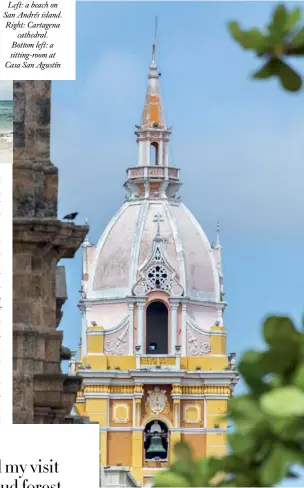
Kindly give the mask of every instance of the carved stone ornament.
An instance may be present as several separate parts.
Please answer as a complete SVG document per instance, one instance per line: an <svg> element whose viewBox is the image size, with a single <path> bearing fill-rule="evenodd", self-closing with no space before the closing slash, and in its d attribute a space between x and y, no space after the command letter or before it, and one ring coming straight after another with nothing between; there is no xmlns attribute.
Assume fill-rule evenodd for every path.
<svg viewBox="0 0 304 488"><path fill-rule="evenodd" d="M146 410L146 413L150 415L153 414L159 415L160 413L164 414L169 412L169 405L167 397L166 392L165 390L161 390L160 388L156 386L153 390L148 391L148 396L147 401L145 406Z"/></svg>
<svg viewBox="0 0 304 488"><path fill-rule="evenodd" d="M133 294L137 296L144 296L153 290L162 290L173 296L183 296L183 288L175 277L176 273L170 264L165 252L163 245L163 239L157 236L154 241L150 255L140 270L140 278L133 288Z"/></svg>
<svg viewBox="0 0 304 488"><path fill-rule="evenodd" d="M211 351L211 347L209 343L198 339L194 336L189 326L187 328L187 332L189 348L189 355L192 356L201 356L207 354Z"/></svg>
<svg viewBox="0 0 304 488"><path fill-rule="evenodd" d="M128 332L129 326L127 326L124 330L115 340L111 341L105 341L104 348L105 353L113 355L122 355L126 354L128 336Z"/></svg>

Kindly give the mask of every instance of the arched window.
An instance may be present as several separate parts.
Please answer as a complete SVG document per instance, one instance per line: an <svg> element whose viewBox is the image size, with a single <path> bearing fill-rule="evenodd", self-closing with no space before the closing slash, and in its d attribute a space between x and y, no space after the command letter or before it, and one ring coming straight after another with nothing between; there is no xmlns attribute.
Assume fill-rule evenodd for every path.
<svg viewBox="0 0 304 488"><path fill-rule="evenodd" d="M145 460L167 460L168 454L168 429L165 423L158 420L153 420L146 425L144 432L144 442Z"/></svg>
<svg viewBox="0 0 304 488"><path fill-rule="evenodd" d="M168 354L168 310L165 304L159 301L155 301L150 304L147 309L146 314L146 354L152 354L156 355L161 354Z"/></svg>
<svg viewBox="0 0 304 488"><path fill-rule="evenodd" d="M159 156L158 152L159 150L158 143L156 142L152 142L150 145L150 164L153 165L158 165L159 161Z"/></svg>

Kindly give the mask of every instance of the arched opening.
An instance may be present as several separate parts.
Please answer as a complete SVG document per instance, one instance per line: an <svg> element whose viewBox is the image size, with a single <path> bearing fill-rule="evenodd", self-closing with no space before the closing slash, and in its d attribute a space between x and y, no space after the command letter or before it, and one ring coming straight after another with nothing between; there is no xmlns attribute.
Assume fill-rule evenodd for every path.
<svg viewBox="0 0 304 488"><path fill-rule="evenodd" d="M168 457L168 428L164 422L157 420L153 420L147 424L144 430L144 442L145 460L165 461Z"/></svg>
<svg viewBox="0 0 304 488"><path fill-rule="evenodd" d="M158 143L156 142L152 142L150 145L150 164L153 165L158 165L159 163L159 156L158 152L159 150Z"/></svg>
<svg viewBox="0 0 304 488"><path fill-rule="evenodd" d="M156 355L163 354L168 354L168 310L165 304L159 301L155 301L150 304L147 309L146 314L146 354L152 354Z"/></svg>

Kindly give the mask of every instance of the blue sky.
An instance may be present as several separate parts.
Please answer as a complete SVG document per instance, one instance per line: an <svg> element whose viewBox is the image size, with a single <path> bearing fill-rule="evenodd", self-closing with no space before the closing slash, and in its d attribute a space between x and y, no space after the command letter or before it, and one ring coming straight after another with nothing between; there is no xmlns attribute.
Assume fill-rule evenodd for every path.
<svg viewBox="0 0 304 488"><path fill-rule="evenodd" d="M304 175L303 96L284 93L275 80L260 82L252 81L248 75L261 65L250 52L244 52L230 38L226 27L229 20L238 20L246 27L266 25L274 3L254 2L77 2L77 81L54 82L52 92L52 160L60 169L59 217L71 211L80 211L77 223L83 223L87 216L91 227L90 240L96 242L108 221L124 200L123 185L126 167L137 164L134 127L139 121L144 100L154 27L154 16L158 16L157 58L162 72L162 86L167 122L174 127L171 148L171 162L182 169L182 199L199 220L211 241L215 236L216 222L221 221L221 237L223 248L225 297L229 303L224 318L228 333L228 350L237 352L238 358L244 349L261 346L260 327L263 317L269 313L288 314L299 323L304 308L303 277L304 262L303 183ZM80 335L80 316L77 309L81 272L81 251L75 259L65 261L67 274L69 299L64 308L62 327L65 333L65 344L75 349ZM302 73L304 66L299 61L296 65Z"/></svg>

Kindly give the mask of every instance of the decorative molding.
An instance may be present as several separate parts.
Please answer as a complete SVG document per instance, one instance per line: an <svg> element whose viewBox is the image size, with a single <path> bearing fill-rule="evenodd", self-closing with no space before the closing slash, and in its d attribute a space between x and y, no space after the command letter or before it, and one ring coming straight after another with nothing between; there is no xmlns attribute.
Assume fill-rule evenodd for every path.
<svg viewBox="0 0 304 488"><path fill-rule="evenodd" d="M185 262L183 246L182 245L182 241L179 235L177 226L175 218L173 214L170 209L171 203L166 202L164 206L164 210L167 217L170 223L171 229L173 234L178 263L179 265L179 269L180 281L185 291L186 289L186 266Z"/></svg>
<svg viewBox="0 0 304 488"><path fill-rule="evenodd" d="M156 414L156 415L169 413L170 409L167 397L166 390L158 388L156 385L153 390L148 390L148 396L145 407L147 415L151 415Z"/></svg>
<svg viewBox="0 0 304 488"><path fill-rule="evenodd" d="M113 409L113 413L112 417L114 422L117 423L127 423L129 420L129 405L127 404L122 403L120 404L116 403L118 404L114 404ZM119 415L122 414L122 413L124 409L124 415Z"/></svg>
<svg viewBox="0 0 304 488"><path fill-rule="evenodd" d="M144 296L153 290L161 290L173 296L179 297L183 295L184 291L182 285L175 279L176 273L169 260L166 254L163 243L163 239L157 234L153 242L150 254L139 270L140 278L134 286L132 291L135 296Z"/></svg>
<svg viewBox="0 0 304 488"><path fill-rule="evenodd" d="M179 384L173 384L172 387L171 394L174 395L181 395L182 393L182 386Z"/></svg>
<svg viewBox="0 0 304 488"><path fill-rule="evenodd" d="M189 326L194 330L201 334L210 336L227 336L227 332L222 330L218 331L205 329L199 327L191 317L187 314L186 318L186 322L188 326ZM221 329L221 327L217 327L220 329Z"/></svg>
<svg viewBox="0 0 304 488"><path fill-rule="evenodd" d="M174 357L168 357L146 356L142 356L141 359L141 366L175 366L176 364L176 358Z"/></svg>
<svg viewBox="0 0 304 488"><path fill-rule="evenodd" d="M128 345L128 338L129 324L120 335L114 340L105 341L104 345L104 349L105 353L113 355L123 355L127 353Z"/></svg>
<svg viewBox="0 0 304 488"><path fill-rule="evenodd" d="M135 387L132 385L112 385L111 384L110 389L111 394L129 394L134 393L134 391Z"/></svg>
<svg viewBox="0 0 304 488"><path fill-rule="evenodd" d="M108 335L113 333L118 332L126 326L128 325L130 316L128 315L130 314L126 314L119 323L112 328L108 329L98 330L96 331L93 326L90 326L90 328L87 333L89 335Z"/></svg>
<svg viewBox="0 0 304 488"><path fill-rule="evenodd" d="M187 329L187 339L189 350L189 356L202 356L206 354L210 353L211 349L210 343L200 340L194 336L188 324Z"/></svg>
<svg viewBox="0 0 304 488"><path fill-rule="evenodd" d="M105 385L99 385L95 384L97 385L85 385L83 389L83 394L90 393L104 393L108 394L111 392L110 387L111 386Z"/></svg>
<svg viewBox="0 0 304 488"><path fill-rule="evenodd" d="M183 409L183 417L185 422L190 423L199 423L201 420L201 407L198 405L185 405ZM190 418L189 414L191 411L197 414L196 415L193 419Z"/></svg>
<svg viewBox="0 0 304 488"><path fill-rule="evenodd" d="M142 422L141 425L141 429L143 429L147 426L146 425L155 420L163 422L168 428L170 431L173 427L173 425L168 416L164 416L156 414L153 414L148 417L145 417Z"/></svg>

